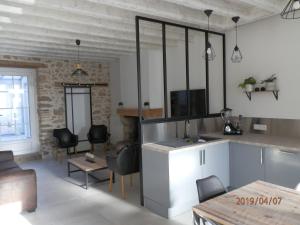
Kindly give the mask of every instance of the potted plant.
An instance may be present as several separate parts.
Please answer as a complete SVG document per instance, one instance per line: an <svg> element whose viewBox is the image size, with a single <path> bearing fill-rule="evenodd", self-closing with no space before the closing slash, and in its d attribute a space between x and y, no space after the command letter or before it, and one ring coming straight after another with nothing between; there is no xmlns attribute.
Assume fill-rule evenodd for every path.
<svg viewBox="0 0 300 225"><path fill-rule="evenodd" d="M144 102L144 108L149 109L150 107L150 103L148 102Z"/></svg>
<svg viewBox="0 0 300 225"><path fill-rule="evenodd" d="M247 92L252 92L254 90L254 86L256 83L256 79L252 77L250 77L246 79L245 78L244 82L239 84L239 87L243 89Z"/></svg>
<svg viewBox="0 0 300 225"><path fill-rule="evenodd" d="M276 81L277 79L276 74L271 75L269 78L268 78L262 81L261 83L265 85L265 89L268 91L273 91L277 89Z"/></svg>

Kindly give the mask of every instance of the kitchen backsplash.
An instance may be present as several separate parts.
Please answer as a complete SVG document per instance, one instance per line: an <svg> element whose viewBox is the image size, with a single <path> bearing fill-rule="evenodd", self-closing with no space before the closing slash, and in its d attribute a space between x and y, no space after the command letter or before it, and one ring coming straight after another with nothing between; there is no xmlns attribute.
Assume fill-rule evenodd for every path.
<svg viewBox="0 0 300 225"><path fill-rule="evenodd" d="M300 120L286 119L260 118L242 117L240 124L242 130L246 133L253 133L270 135L275 136L296 137L300 137ZM143 139L144 143L163 141L172 138L180 137L181 139L184 135L184 121L180 121L178 122L173 122L153 124L147 124L143 125ZM207 133L222 132L223 128L223 123L222 119L218 117L219 118L209 118L193 120L190 121L189 132L190 136L195 136ZM262 125L264 126L258 126L259 128L265 128L266 126L266 131L262 130L255 130L254 128L254 124ZM235 124L238 118L232 118L233 123Z"/></svg>

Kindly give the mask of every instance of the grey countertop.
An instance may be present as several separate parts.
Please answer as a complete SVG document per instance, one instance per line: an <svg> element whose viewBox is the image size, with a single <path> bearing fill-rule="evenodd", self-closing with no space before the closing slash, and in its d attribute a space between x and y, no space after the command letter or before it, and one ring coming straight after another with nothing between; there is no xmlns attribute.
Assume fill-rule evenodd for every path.
<svg viewBox="0 0 300 225"><path fill-rule="evenodd" d="M273 136L261 134L246 133L242 135L224 135L221 133L209 133L205 134L202 134L202 136L206 136L222 138L219 140L203 143L197 143L182 147L177 148L160 145L156 143L148 143L143 145L143 148L159 151L166 152L183 150L188 148L192 148L201 146L205 147L211 145L229 142L236 143L255 145L259 147L270 148L294 152L300 152L300 138L292 137Z"/></svg>

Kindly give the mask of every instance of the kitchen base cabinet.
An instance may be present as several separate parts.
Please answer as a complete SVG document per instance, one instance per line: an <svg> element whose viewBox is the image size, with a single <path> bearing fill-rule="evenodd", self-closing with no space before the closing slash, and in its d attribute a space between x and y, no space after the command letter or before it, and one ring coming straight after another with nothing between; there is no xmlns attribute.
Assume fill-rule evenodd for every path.
<svg viewBox="0 0 300 225"><path fill-rule="evenodd" d="M235 143L230 143L230 184L231 188L238 188L242 186L246 185L257 180L264 180L264 152L263 148L252 145L243 144Z"/></svg>
<svg viewBox="0 0 300 225"><path fill-rule="evenodd" d="M191 210L192 206L198 204L198 197L196 185L196 180L202 178L202 169L200 160L201 156L202 148L196 147L192 147L171 151L161 151L144 146L142 158L143 170L144 206L151 211L164 217L171 218L187 211Z"/></svg>
<svg viewBox="0 0 300 225"><path fill-rule="evenodd" d="M205 148L204 157L203 171L203 175L202 175L204 178L213 175L217 176L222 182L225 187L229 187L229 143L224 143L222 144L212 145Z"/></svg>
<svg viewBox="0 0 300 225"><path fill-rule="evenodd" d="M274 149L267 148L265 154L265 180L268 182L279 185L291 188L295 188L300 181L300 153L296 153L291 151Z"/></svg>
<svg viewBox="0 0 300 225"><path fill-rule="evenodd" d="M171 218L188 211L195 205L199 203L196 182L197 179L204 178L211 175L215 175L219 177L226 187L229 182L229 147L228 143L216 143L214 144L192 146L184 148L176 149L169 151L165 151L153 148L146 145L143 148L142 160L143 166L143 175L144 205L151 211L164 217Z"/></svg>

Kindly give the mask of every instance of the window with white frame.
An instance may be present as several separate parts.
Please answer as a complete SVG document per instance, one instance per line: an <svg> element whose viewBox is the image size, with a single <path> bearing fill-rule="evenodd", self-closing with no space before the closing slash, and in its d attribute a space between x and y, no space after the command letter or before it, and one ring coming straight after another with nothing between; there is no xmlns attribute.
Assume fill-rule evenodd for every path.
<svg viewBox="0 0 300 225"><path fill-rule="evenodd" d="M30 138L31 134L30 130L29 103L28 76L9 76L0 74L0 131L0 140L3 141L16 140Z"/></svg>
<svg viewBox="0 0 300 225"><path fill-rule="evenodd" d="M36 81L35 83L36 74L35 70L29 69L5 68L0 68L0 151L6 149L13 150L15 154L23 154L38 151L39 144L38 135L38 121L36 103Z"/></svg>

